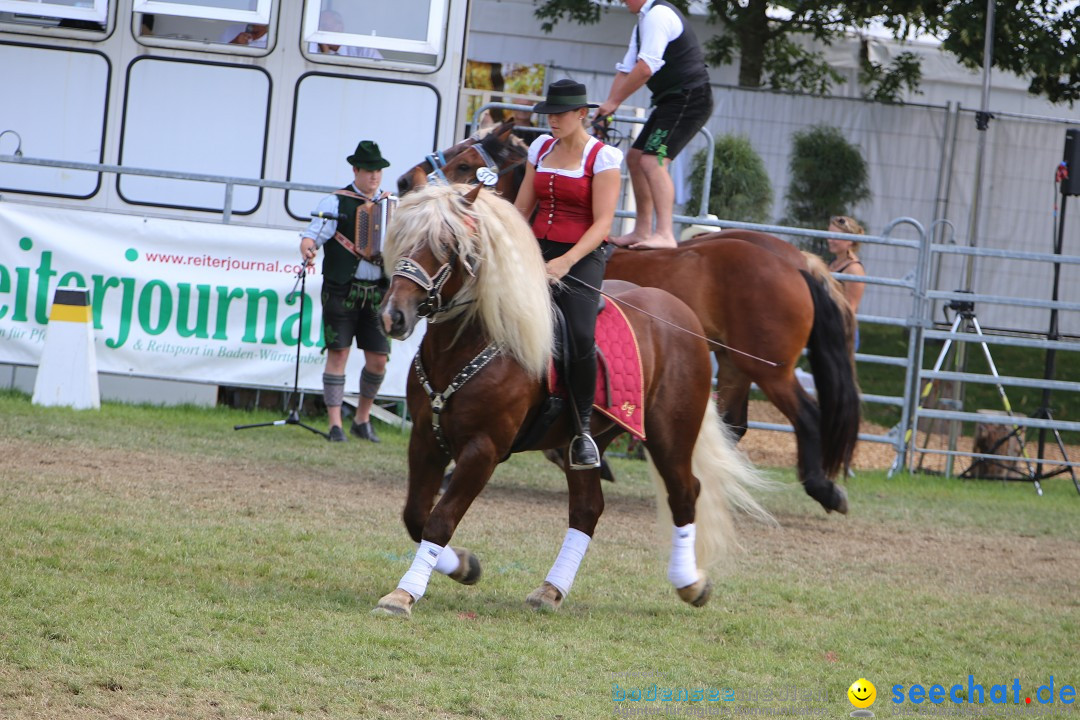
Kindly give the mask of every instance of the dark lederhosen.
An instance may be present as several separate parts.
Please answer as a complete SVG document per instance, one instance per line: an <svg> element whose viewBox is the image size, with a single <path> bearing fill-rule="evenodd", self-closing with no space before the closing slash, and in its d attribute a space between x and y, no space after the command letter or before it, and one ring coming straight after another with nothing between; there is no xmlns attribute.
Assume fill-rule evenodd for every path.
<svg viewBox="0 0 1080 720"><path fill-rule="evenodd" d="M388 284L384 275L377 280L359 280L354 277L361 259L355 250L357 208L367 200L353 193L352 188L344 188L336 193L338 200L338 212L345 217L337 221L337 235L324 244L322 304L325 345L329 349L346 349L355 337L356 348L372 352L389 353L391 344L382 331L377 310Z"/></svg>
<svg viewBox="0 0 1080 720"><path fill-rule="evenodd" d="M647 154L673 159L700 130L712 114L713 104L709 78L700 44L684 15L666 0L657 0L649 11L663 5L675 12L682 24L683 32L668 44L663 55L664 65L648 79L647 85L652 93L652 103L655 108L632 147ZM642 42L636 25L634 30L639 50Z"/></svg>

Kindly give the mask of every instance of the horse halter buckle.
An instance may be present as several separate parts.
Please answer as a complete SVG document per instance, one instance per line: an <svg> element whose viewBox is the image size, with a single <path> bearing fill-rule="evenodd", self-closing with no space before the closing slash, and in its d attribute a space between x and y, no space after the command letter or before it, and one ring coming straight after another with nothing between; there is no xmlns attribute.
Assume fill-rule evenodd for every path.
<svg viewBox="0 0 1080 720"><path fill-rule="evenodd" d="M443 302L441 296L441 290L449 278L452 269L451 262L444 263L436 272L434 277L430 276L424 268L409 257L402 257L395 263L392 276L404 278L413 282L427 293L426 299L417 306L417 316L428 320L443 309Z"/></svg>

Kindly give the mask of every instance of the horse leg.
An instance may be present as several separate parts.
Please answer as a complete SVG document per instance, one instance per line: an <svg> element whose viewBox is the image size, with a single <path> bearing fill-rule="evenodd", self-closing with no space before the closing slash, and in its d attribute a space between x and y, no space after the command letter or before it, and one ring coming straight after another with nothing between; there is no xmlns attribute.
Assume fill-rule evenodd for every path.
<svg viewBox="0 0 1080 720"><path fill-rule="evenodd" d="M596 524L604 508L604 499L600 484L600 469L566 471L569 494L569 526L560 551L544 582L526 598L526 604L535 610L554 611L558 609L569 592L595 529Z"/></svg>
<svg viewBox="0 0 1080 720"><path fill-rule="evenodd" d="M751 382L749 378L731 362L725 351L716 351L718 366L716 377L716 388L717 404L721 410L724 423L730 428L738 442L747 432L749 394Z"/></svg>
<svg viewBox="0 0 1080 720"><path fill-rule="evenodd" d="M496 453L489 443L476 438L458 457L449 486L437 503L424 515L438 489L444 464L433 473L424 473L425 480L417 482L414 490L414 472L410 472L410 491L405 513L406 523L412 537L420 543L412 564L394 591L381 598L373 612L410 617L412 606L424 595L432 573L437 567L464 584L473 584L480 576L479 562L470 552L449 547L448 543L457 525L490 477L497 463ZM410 442L410 467L413 468L414 452ZM426 470L434 469L435 465L429 462Z"/></svg>
<svg viewBox="0 0 1080 720"><path fill-rule="evenodd" d="M686 419L682 422L673 422L666 427L656 428L648 426L649 469L655 483L665 488L673 525L668 570L668 578L683 601L695 607L702 607L709 601L713 584L697 565L696 548L696 505L701 489L700 481L692 474L692 458L696 442L702 442L698 432L691 436L685 432L685 428L695 426ZM707 415L704 422L715 422L715 417Z"/></svg>
<svg viewBox="0 0 1080 720"><path fill-rule="evenodd" d="M415 450L410 440L409 464L410 474L406 504L403 513L403 520L410 535L415 542L420 543L422 534L437 495L452 476L453 472L443 474L448 463L442 453L432 453L433 438L423 441L418 438ZM479 581L482 570L478 560L468 549L447 546L439 557L435 570L462 584L471 585Z"/></svg>
<svg viewBox="0 0 1080 720"><path fill-rule="evenodd" d="M759 385L773 404L792 422L796 436L799 477L807 494L820 503L827 512L836 511L845 515L848 509L846 491L827 477L824 471L821 447L821 421L819 408L791 373L788 378L773 380L759 380Z"/></svg>

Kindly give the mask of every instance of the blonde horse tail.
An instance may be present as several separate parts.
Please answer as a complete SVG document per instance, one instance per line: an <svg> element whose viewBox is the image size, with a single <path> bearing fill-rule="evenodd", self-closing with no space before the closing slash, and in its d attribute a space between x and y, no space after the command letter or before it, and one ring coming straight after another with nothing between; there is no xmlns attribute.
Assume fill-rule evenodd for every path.
<svg viewBox="0 0 1080 720"><path fill-rule="evenodd" d="M777 487L776 483L765 478L736 447L734 437L717 412L714 401L710 398L692 454L692 472L701 484L695 508L696 542L696 554L699 567L706 568L717 565L729 558L738 547L732 510L740 511L765 524L776 525L775 518L752 496L751 491L766 491ZM667 492L662 478L649 456L649 471L657 493L658 524L664 547L670 542L671 515L667 500Z"/></svg>
<svg viewBox="0 0 1080 720"><path fill-rule="evenodd" d="M844 292L842 284L833 277L826 264L818 255L802 250L810 275L824 285L830 297L839 308L842 315L849 353L853 358L856 321L855 314Z"/></svg>

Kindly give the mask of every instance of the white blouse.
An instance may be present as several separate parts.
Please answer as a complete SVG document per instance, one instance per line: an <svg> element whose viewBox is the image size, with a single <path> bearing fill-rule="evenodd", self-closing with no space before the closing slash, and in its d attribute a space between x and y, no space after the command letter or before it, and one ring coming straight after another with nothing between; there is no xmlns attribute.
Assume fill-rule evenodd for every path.
<svg viewBox="0 0 1080 720"><path fill-rule="evenodd" d="M577 169L573 170L545 168L542 164L543 157L539 156L541 149L545 142L552 139L552 135L544 134L536 138L529 147L528 162L537 168L537 172L548 172L572 178L578 178L583 177L585 170L585 163L589 154L598 140L594 138L590 138L583 150L581 164ZM598 153L594 163L593 170L594 174L607 170L621 167L623 160L623 152L614 146L605 145ZM553 150L556 143L552 143L545 156Z"/></svg>

